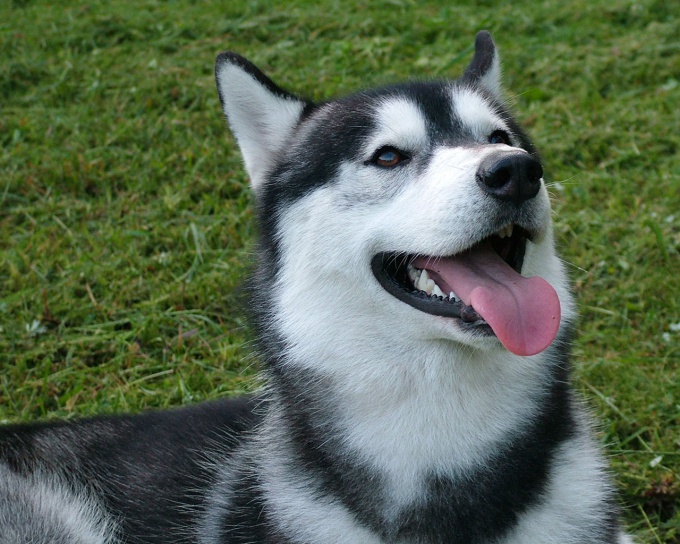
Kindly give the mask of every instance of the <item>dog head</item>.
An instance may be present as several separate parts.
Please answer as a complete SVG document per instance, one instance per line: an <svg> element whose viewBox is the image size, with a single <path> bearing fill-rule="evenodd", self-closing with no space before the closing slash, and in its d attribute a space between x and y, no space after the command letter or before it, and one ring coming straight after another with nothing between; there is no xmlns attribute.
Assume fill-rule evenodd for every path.
<svg viewBox="0 0 680 544"><path fill-rule="evenodd" d="M216 79L223 110L240 146L257 200L262 238L256 302L265 308L265 320L298 356L337 358L338 346L354 345L368 353L373 342L399 346L402 340L449 341L479 350L504 349L524 357L546 350L558 333L561 320L572 317L572 305L562 265L554 252L549 202L541 164L533 145L502 102L499 59L493 40L487 32L478 33L474 57L460 79L453 81L412 82L365 91L318 105L282 90L245 58L226 52L217 58Z"/></svg>

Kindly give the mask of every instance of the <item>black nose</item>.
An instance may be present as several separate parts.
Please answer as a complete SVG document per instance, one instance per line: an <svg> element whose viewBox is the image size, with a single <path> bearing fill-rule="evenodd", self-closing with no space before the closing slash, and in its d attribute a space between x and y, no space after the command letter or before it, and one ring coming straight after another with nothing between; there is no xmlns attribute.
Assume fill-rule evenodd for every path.
<svg viewBox="0 0 680 544"><path fill-rule="evenodd" d="M539 161L527 153L518 153L491 154L482 161L476 176L478 185L487 193L501 200L519 204L536 196L540 188L543 169Z"/></svg>

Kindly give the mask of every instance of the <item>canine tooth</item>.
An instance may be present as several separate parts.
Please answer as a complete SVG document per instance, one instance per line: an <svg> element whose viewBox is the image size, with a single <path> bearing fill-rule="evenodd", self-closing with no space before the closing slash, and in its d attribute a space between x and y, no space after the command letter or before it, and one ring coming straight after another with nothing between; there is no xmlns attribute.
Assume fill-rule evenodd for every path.
<svg viewBox="0 0 680 544"><path fill-rule="evenodd" d="M432 295L433 291L436 286L435 282L431 279L428 279L424 290L428 295Z"/></svg>
<svg viewBox="0 0 680 544"><path fill-rule="evenodd" d="M511 237L514 229L514 225L512 224L506 225L508 226L503 227L496 232L497 233L495 234L501 238Z"/></svg>
<svg viewBox="0 0 680 544"><path fill-rule="evenodd" d="M422 269L421 272L416 284L415 285L416 288L423 291L426 291L428 282L430 279L428 274L426 270Z"/></svg>

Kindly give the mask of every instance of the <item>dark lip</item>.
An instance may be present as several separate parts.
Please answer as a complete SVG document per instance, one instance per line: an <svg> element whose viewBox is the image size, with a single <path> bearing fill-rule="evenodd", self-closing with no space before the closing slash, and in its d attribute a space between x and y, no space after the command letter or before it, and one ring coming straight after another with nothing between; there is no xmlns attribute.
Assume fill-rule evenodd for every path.
<svg viewBox="0 0 680 544"><path fill-rule="evenodd" d="M460 301L450 301L441 297L430 296L421 291L409 286L410 281L405 273L406 267L413 257L403 253L382 252L374 256L371 263L372 272L383 288L394 297L425 313L452 318L462 318L466 308L473 309Z"/></svg>
<svg viewBox="0 0 680 544"><path fill-rule="evenodd" d="M397 299L424 313L437 316L458 319L466 328L474 328L493 335L491 329L472 306L468 306L461 300L451 300L447 297L431 296L413 287L407 273L407 265L414 260L415 255L397 251L395 252L380 252L371 259L371 269L376 279L385 290ZM528 231L516 225L513 234L509 239L502 239L497 236L493 235L479 242L480 244L488 241L500 256L519 273L522 269L527 241L532 239L532 235Z"/></svg>

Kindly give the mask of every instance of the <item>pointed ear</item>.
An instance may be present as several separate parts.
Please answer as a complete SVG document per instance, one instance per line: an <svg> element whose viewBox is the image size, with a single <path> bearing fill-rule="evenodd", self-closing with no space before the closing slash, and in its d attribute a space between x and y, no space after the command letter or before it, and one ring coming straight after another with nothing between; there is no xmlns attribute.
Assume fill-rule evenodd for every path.
<svg viewBox="0 0 680 544"><path fill-rule="evenodd" d="M217 57L215 71L217 87L223 110L232 131L238 142L253 188L257 190L274 164L278 155L287 144L290 134L299 121L307 103L279 88L256 67L246 59L234 53L224 52Z"/></svg>
<svg viewBox="0 0 680 544"><path fill-rule="evenodd" d="M501 74L499 57L493 40L491 35L488 31L484 30L477 34L475 42L475 52L474 57L465 71L463 78L468 81L472 82L484 89L497 99L501 99Z"/></svg>

